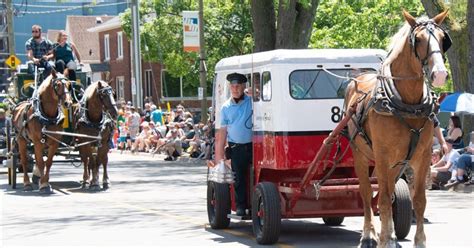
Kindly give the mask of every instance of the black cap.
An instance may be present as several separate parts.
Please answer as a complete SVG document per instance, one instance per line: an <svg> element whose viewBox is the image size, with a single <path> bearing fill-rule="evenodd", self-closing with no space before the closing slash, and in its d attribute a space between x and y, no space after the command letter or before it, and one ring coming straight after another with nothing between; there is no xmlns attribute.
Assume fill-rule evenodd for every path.
<svg viewBox="0 0 474 248"><path fill-rule="evenodd" d="M226 76L228 77L226 79L231 83L229 84L239 83L237 84L242 84L247 82L247 78L242 74L237 73L233 73Z"/></svg>

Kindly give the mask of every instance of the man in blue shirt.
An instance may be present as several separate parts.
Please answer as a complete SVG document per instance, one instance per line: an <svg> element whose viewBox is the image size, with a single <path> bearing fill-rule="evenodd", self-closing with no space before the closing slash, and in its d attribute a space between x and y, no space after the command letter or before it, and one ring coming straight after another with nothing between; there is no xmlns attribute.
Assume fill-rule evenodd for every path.
<svg viewBox="0 0 474 248"><path fill-rule="evenodd" d="M224 148L227 140L230 150L230 156L232 169L235 173L235 181L234 185L235 193L235 198L237 210L236 214L243 217L247 208L247 177L252 159L252 104L251 97L244 94L247 79L244 75L237 73L233 73L226 76L230 84L231 96L223 105L221 109L220 122L221 126L216 137L216 159L218 162L224 159Z"/></svg>

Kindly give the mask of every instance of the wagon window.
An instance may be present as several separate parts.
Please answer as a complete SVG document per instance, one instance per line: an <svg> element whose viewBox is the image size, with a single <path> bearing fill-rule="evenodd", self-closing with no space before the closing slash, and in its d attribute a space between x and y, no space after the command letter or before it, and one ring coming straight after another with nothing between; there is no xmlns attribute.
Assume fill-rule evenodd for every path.
<svg viewBox="0 0 474 248"><path fill-rule="evenodd" d="M328 69L329 73L324 70L319 69L311 70L301 70L293 71L290 75L290 95L296 99L321 99L344 98L345 90L349 82L348 77L353 77L357 75L362 71L367 71L367 69L359 69L355 70L351 68L346 69Z"/></svg>
<svg viewBox="0 0 474 248"><path fill-rule="evenodd" d="M269 71L265 71L262 75L262 100L265 101L270 101L272 97L272 90L271 79L271 75Z"/></svg>
<svg viewBox="0 0 474 248"><path fill-rule="evenodd" d="M260 101L260 73L253 73L252 82L252 91L253 101L255 102Z"/></svg>

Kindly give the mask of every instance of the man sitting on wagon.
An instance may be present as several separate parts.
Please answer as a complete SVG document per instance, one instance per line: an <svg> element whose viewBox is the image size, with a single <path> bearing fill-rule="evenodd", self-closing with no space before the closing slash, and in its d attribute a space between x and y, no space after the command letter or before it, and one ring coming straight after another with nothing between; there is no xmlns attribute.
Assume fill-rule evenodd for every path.
<svg viewBox="0 0 474 248"><path fill-rule="evenodd" d="M32 37L26 41L25 45L27 54L27 58L31 61L28 62L28 73L33 74L35 70L34 67L36 66L39 68L44 68L43 76L46 77L51 73L52 68L54 68L54 63L51 61L49 61L53 56L52 52L53 46L52 42L45 38L41 37L41 32L42 28L38 25L32 25Z"/></svg>

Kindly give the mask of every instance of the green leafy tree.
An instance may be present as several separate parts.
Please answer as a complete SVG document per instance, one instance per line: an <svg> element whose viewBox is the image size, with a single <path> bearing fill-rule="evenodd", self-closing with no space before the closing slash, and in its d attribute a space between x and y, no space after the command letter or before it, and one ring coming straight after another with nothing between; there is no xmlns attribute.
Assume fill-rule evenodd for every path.
<svg viewBox="0 0 474 248"><path fill-rule="evenodd" d="M185 96L196 95L199 84L199 54L194 52L183 52L182 10L198 10L198 1L177 1L156 0L152 1L141 1L140 14L142 20L140 32L141 36L141 44L142 58L146 61L163 63L169 75L175 78L183 77L183 90ZM211 0L205 1L204 16L204 33L206 45L208 75L213 75L215 65L221 58L251 52L253 44L249 6L245 1L228 1ZM128 9L121 17L123 27L129 38L131 33L131 13ZM175 96L179 90L179 84L175 83L164 85L166 91L173 92ZM156 18L145 18L152 13L156 14ZM212 87L207 87L210 93Z"/></svg>

